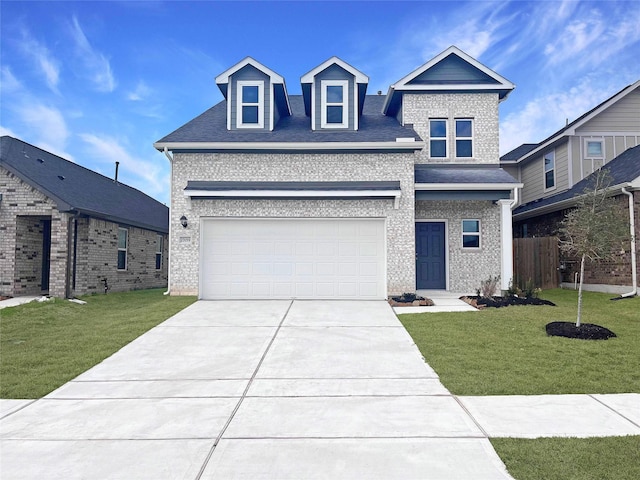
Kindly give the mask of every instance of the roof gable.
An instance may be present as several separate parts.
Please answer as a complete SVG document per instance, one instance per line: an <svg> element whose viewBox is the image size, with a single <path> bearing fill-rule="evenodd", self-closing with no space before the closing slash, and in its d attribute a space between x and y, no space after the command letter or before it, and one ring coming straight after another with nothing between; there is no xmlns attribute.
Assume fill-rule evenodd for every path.
<svg viewBox="0 0 640 480"><path fill-rule="evenodd" d="M383 109L383 114L395 115L399 109L402 93L407 91L418 92L493 92L498 94L500 100L504 100L515 87L513 83L481 63L455 46L451 46L429 61L390 86Z"/></svg>
<svg viewBox="0 0 640 480"><path fill-rule="evenodd" d="M138 190L69 161L20 140L4 135L0 140L0 165L29 185L41 192L55 202L59 210L65 212L76 212L111 221L165 233L168 232L169 211L166 206Z"/></svg>
<svg viewBox="0 0 640 480"><path fill-rule="evenodd" d="M229 77L238 71L249 65L269 76L273 83L285 83L284 78L258 61L249 56L248 56L233 66L221 73L215 78L216 84L228 84L229 80Z"/></svg>
<svg viewBox="0 0 640 480"><path fill-rule="evenodd" d="M321 72L322 72L333 65L337 65L349 73L354 76L356 83L369 83L369 77L349 64L345 62L336 56L333 56L318 66L303 75L300 79L301 83L313 83L314 77Z"/></svg>

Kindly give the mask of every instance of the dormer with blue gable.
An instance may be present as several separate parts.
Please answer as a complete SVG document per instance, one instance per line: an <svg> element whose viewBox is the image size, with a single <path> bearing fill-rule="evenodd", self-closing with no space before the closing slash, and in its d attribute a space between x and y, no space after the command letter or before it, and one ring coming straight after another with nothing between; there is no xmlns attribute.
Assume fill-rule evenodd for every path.
<svg viewBox="0 0 640 480"><path fill-rule="evenodd" d="M369 77L339 58L334 56L324 62L301 77L301 83L305 110L305 114L311 119L311 129L315 131L322 130L338 130L357 131L359 127L359 120L363 110Z"/></svg>
<svg viewBox="0 0 640 480"><path fill-rule="evenodd" d="M280 119L292 115L285 82L283 77L249 56L241 61L216 77L216 82L227 102L227 130L272 131Z"/></svg>

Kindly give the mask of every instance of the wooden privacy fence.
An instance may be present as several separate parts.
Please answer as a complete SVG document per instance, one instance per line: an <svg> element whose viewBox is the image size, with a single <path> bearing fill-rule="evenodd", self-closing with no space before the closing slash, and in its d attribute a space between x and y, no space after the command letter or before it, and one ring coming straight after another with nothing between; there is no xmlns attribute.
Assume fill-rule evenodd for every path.
<svg viewBox="0 0 640 480"><path fill-rule="evenodd" d="M544 289L557 288L560 284L558 267L560 266L559 255L559 245L557 237L540 237L538 238L517 238L513 240L514 278L514 283L522 288L529 280L533 281L534 286Z"/></svg>

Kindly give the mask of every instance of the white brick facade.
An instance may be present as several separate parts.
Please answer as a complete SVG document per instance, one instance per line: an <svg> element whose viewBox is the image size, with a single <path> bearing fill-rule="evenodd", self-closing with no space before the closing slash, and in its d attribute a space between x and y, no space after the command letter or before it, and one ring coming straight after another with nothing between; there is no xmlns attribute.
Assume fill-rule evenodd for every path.
<svg viewBox="0 0 640 480"><path fill-rule="evenodd" d="M385 218L387 234L387 288L391 295L415 290L414 189L414 154L357 154L191 154L175 153L172 167L172 234L171 279L172 294L197 294L200 244L200 217L289 217L312 218ZM190 200L183 195L188 180L247 181L353 181L371 180L380 181L399 180L402 192L397 210L392 200L277 200L273 199L253 200ZM179 219L184 214L189 220L186 230L180 224Z"/></svg>
<svg viewBox="0 0 640 480"><path fill-rule="evenodd" d="M404 124L412 124L414 129L427 144L425 149L417 155L416 163L456 163L499 164L499 116L498 107L499 101L497 93L475 93L471 94L461 93L405 93L403 97L402 120ZM448 147L448 158L429 158L429 119L447 119ZM472 119L474 132L473 141L474 158L455 158L455 151L453 147L455 140L455 119Z"/></svg>

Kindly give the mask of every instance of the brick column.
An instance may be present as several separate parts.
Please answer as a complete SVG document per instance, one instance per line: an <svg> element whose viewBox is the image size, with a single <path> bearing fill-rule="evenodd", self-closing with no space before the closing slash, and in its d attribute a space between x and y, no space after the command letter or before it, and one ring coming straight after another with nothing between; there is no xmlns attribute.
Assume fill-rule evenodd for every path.
<svg viewBox="0 0 640 480"><path fill-rule="evenodd" d="M67 283L68 261L68 228L70 217L68 214L62 213L54 209L51 218L51 241L50 264L50 271L49 294L53 297L65 298L67 295L66 289Z"/></svg>

